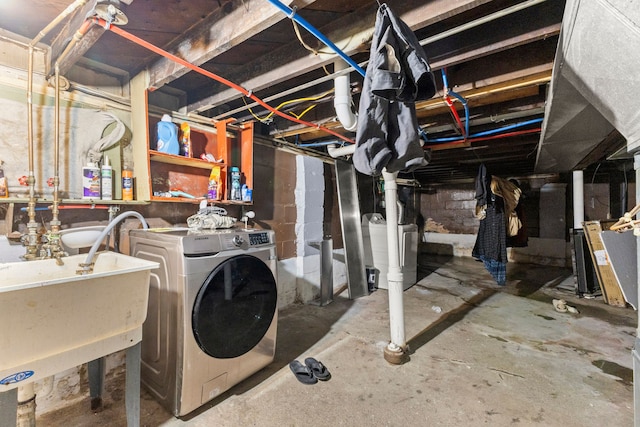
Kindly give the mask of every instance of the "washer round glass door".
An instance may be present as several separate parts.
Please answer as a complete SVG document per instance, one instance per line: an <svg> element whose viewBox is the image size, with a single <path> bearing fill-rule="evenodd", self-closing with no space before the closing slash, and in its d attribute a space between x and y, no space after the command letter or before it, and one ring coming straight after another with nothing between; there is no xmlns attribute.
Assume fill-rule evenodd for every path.
<svg viewBox="0 0 640 427"><path fill-rule="evenodd" d="M207 354L216 358L233 358L245 354L257 345L263 338L270 326L277 308L277 293L276 282L271 269L261 260L251 255L238 255L224 261L210 273L197 294L192 313L192 326L195 338L200 348Z"/></svg>

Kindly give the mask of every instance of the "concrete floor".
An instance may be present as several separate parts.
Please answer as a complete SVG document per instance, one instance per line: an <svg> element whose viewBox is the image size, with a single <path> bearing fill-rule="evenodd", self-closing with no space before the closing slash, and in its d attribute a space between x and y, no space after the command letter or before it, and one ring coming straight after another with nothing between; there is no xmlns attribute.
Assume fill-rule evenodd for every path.
<svg viewBox="0 0 640 427"><path fill-rule="evenodd" d="M507 265L508 285L504 288L496 287L481 263L467 258L438 258L421 256L419 282L404 293L405 328L410 350L410 362L393 366L383 359L383 350L389 341L388 296L384 289L354 301L338 295L329 306L295 305L280 312L276 359L272 364L186 418L176 419L158 405L146 392L142 392L142 426L431 426L520 425L600 427L633 425L632 349L638 317L634 310L608 306L600 299L578 299L572 290L573 280L568 269L518 264ZM94 414L89 409L89 397L73 406L37 417L38 426L125 426L123 374L107 378L104 410ZM333 377L328 381L306 386L296 380L287 363L311 356L325 363ZM577 314L556 312L550 300L561 297L581 312Z"/></svg>

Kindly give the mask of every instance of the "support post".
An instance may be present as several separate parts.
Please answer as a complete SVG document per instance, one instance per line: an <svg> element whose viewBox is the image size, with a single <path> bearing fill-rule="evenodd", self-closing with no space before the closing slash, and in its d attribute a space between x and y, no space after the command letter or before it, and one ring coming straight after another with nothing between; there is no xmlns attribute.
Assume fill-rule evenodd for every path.
<svg viewBox="0 0 640 427"><path fill-rule="evenodd" d="M388 254L389 260L387 279L388 285L390 328L391 341L384 351L385 360L394 364L401 364L405 362L407 349L404 324L403 287L403 274L400 265L400 260L398 232L397 184L397 173L390 173L385 170L383 174L385 189L385 200L387 227Z"/></svg>
<svg viewBox="0 0 640 427"><path fill-rule="evenodd" d="M125 403L127 423L128 427L140 427L140 385L141 363L141 342L137 343L126 350L126 363L125 394Z"/></svg>
<svg viewBox="0 0 640 427"><path fill-rule="evenodd" d="M583 171L573 171L573 209L574 219L573 224L574 230L583 228L582 224L584 221L584 184Z"/></svg>
<svg viewBox="0 0 640 427"><path fill-rule="evenodd" d="M0 425L8 427L15 427L17 423L18 395L17 397L18 392L17 387L13 389L5 392L0 392Z"/></svg>

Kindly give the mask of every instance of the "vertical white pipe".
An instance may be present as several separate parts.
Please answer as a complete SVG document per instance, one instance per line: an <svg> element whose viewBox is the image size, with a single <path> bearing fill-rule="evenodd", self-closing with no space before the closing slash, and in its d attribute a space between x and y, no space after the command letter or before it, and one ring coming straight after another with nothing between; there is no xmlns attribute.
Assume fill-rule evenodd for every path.
<svg viewBox="0 0 640 427"><path fill-rule="evenodd" d="M574 214L573 227L575 229L581 229L583 228L582 224L584 220L584 188L583 171L573 171L573 210Z"/></svg>
<svg viewBox="0 0 640 427"><path fill-rule="evenodd" d="M18 403L16 418L16 427L36 427L36 405L35 400L36 396L33 382L18 387L18 391L17 395Z"/></svg>
<svg viewBox="0 0 640 427"><path fill-rule="evenodd" d="M383 173L385 188L385 200L387 227L388 256L389 260L387 279L388 283L389 308L391 341L388 347L389 351L403 353L406 347L403 299L403 274L400 265L400 260L398 230L397 189L397 173L389 173L385 170Z"/></svg>

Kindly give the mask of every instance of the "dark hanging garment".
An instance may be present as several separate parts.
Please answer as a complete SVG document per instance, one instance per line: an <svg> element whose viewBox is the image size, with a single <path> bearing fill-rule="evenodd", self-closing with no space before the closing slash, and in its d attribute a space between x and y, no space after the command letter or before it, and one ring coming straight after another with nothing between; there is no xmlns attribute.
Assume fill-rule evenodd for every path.
<svg viewBox="0 0 640 427"><path fill-rule="evenodd" d="M472 253L473 257L483 261L485 267L500 286L506 285L506 272L507 254L504 203L503 199L491 192L491 176L483 163L476 178L476 215L480 220L478 233Z"/></svg>
<svg viewBox="0 0 640 427"><path fill-rule="evenodd" d="M486 210L486 215L484 219L480 221L477 239L472 252L472 256L476 258L481 258L507 263L505 218L502 198L493 195L488 204Z"/></svg>
<svg viewBox="0 0 640 427"><path fill-rule="evenodd" d="M369 59L360 100L358 122L356 133L356 149L353 156L354 167L363 174L374 176L380 175L384 167L389 172L409 171L427 164L424 150L420 143L415 107L415 101L431 98L435 93L435 82L425 53L416 36L404 22L395 16L388 5L384 4L378 9Z"/></svg>
<svg viewBox="0 0 640 427"><path fill-rule="evenodd" d="M475 197L476 201L476 207L475 214L478 219L483 219L485 214L484 210L485 210L488 203L489 196L490 190L490 175L488 175L487 169L485 165L481 164L476 178L475 185L476 193Z"/></svg>

